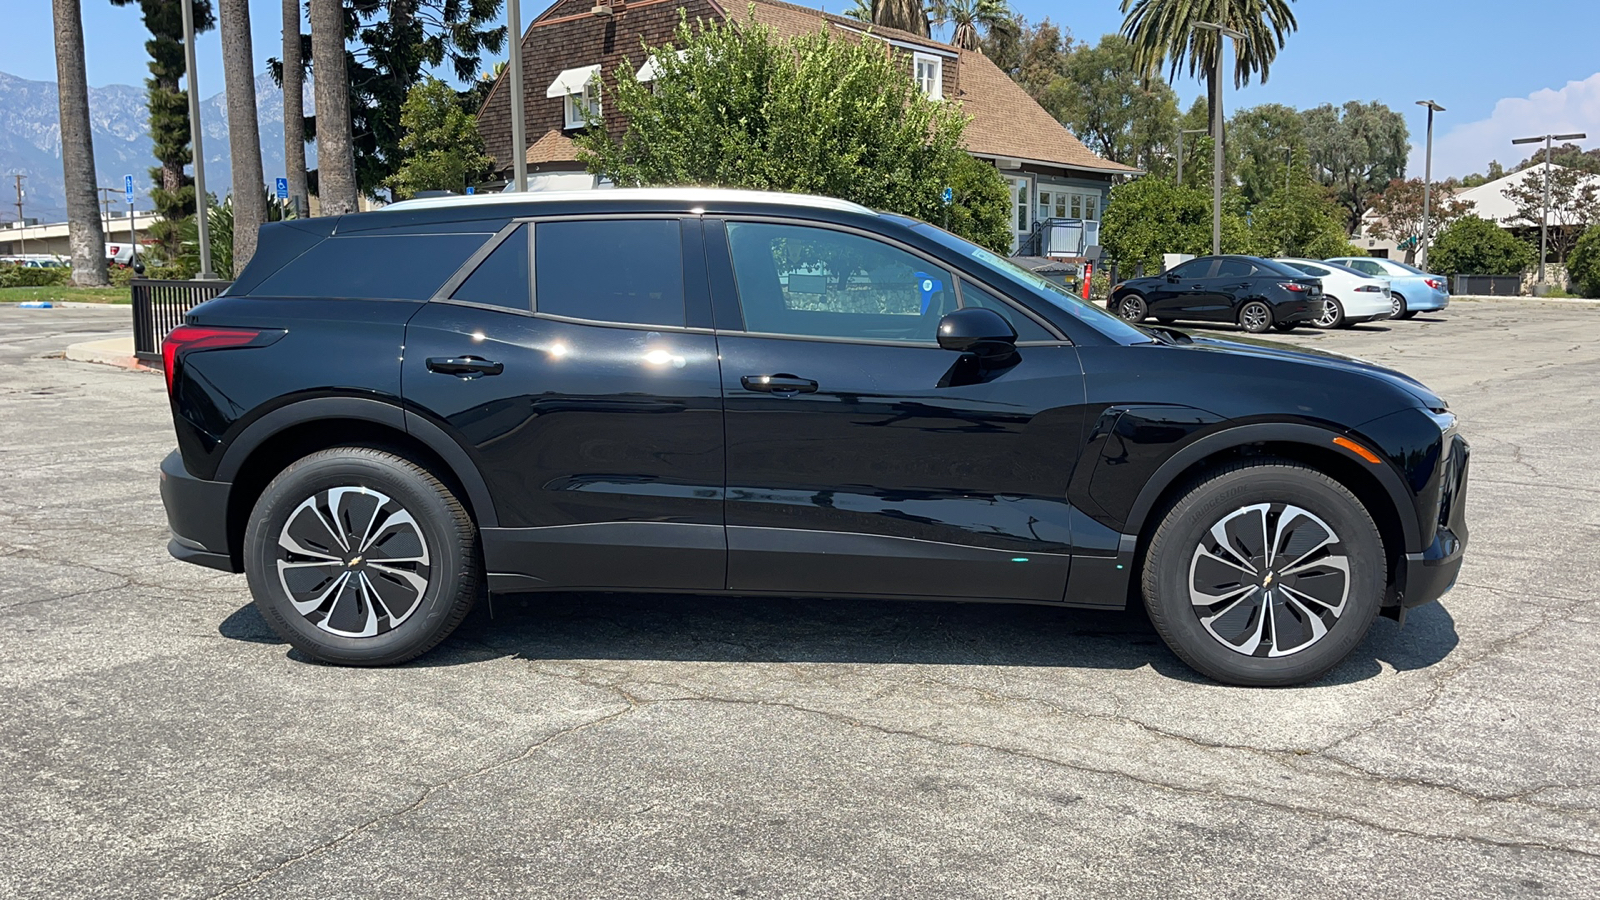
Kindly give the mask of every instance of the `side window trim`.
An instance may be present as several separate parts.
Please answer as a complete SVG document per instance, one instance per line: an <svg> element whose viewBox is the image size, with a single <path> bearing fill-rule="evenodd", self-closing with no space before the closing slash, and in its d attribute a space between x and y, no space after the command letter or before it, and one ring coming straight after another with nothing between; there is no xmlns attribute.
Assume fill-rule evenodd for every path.
<svg viewBox="0 0 1600 900"><path fill-rule="evenodd" d="M705 298L692 299L687 244L680 224L680 249L684 280L685 325L673 325L627 322L571 316L539 310L537 292L537 225L542 223L620 220L671 220L681 222L699 219L694 214L675 212L619 212L615 213L581 213L535 217L525 217L514 220L513 224L529 224L529 275L531 316L559 321L608 327L678 332L711 333L711 327L692 324L696 319L705 320L706 316L695 316L690 314L689 304L698 302L703 308Z"/></svg>
<svg viewBox="0 0 1600 900"><path fill-rule="evenodd" d="M947 281L957 281L960 273L949 265L891 237L867 230L825 221L754 215L725 215L716 220L722 227L718 229L722 236L720 241L708 240L708 247L720 242L727 257L721 264L725 269L734 305L739 311L738 332L764 337L901 347L938 347L937 341L900 340L778 333L749 331L744 325L742 300L739 296L725 224L744 222L815 228L853 235L864 239L877 241L907 254L945 274ZM718 306L718 322L722 317L722 307ZM718 331L736 330L719 326Z"/></svg>

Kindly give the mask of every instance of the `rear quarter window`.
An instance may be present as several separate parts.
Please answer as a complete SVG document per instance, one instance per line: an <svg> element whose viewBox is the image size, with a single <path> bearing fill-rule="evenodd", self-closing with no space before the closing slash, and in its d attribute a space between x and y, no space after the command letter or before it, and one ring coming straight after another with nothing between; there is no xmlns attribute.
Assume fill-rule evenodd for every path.
<svg viewBox="0 0 1600 900"><path fill-rule="evenodd" d="M250 292L256 296L425 300L431 297L491 235L486 233L456 233L452 234L364 235L329 237L263 281Z"/></svg>

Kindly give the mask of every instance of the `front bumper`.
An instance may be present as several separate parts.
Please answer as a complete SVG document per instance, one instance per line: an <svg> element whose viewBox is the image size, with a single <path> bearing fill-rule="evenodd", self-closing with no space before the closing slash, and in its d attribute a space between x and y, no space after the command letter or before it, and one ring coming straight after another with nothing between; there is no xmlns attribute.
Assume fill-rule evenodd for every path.
<svg viewBox="0 0 1600 900"><path fill-rule="evenodd" d="M1468 530L1465 517L1466 491L1470 458L1470 446L1458 433L1447 436L1447 451L1438 525L1433 542L1424 552L1406 554L1403 561L1403 579L1400 583L1400 607L1410 608L1435 601L1454 587L1461 568L1468 539Z"/></svg>
<svg viewBox="0 0 1600 900"><path fill-rule="evenodd" d="M229 572L241 572L229 549L227 519L228 502L232 487L230 483L208 481L196 478L188 473L178 452L173 450L163 461L160 468L160 491L172 536L167 548L175 559Z"/></svg>

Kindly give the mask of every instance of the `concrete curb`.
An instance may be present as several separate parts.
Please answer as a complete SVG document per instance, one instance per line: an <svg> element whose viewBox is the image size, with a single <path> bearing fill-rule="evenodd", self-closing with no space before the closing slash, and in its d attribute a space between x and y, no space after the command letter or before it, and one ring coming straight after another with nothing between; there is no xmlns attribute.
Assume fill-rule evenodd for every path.
<svg viewBox="0 0 1600 900"><path fill-rule="evenodd" d="M69 360L109 365L137 371L156 372L161 370L146 365L136 358L134 351L132 334L113 338L70 344L65 351L65 358Z"/></svg>

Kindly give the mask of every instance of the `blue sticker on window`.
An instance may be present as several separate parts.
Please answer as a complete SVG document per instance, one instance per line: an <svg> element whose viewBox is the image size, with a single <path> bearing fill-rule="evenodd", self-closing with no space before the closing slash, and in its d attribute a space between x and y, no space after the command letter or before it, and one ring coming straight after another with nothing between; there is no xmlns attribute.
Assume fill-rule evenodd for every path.
<svg viewBox="0 0 1600 900"><path fill-rule="evenodd" d="M921 299L921 313L925 314L930 307L932 295L943 291L943 281L935 278L924 272L916 272L916 276Z"/></svg>

